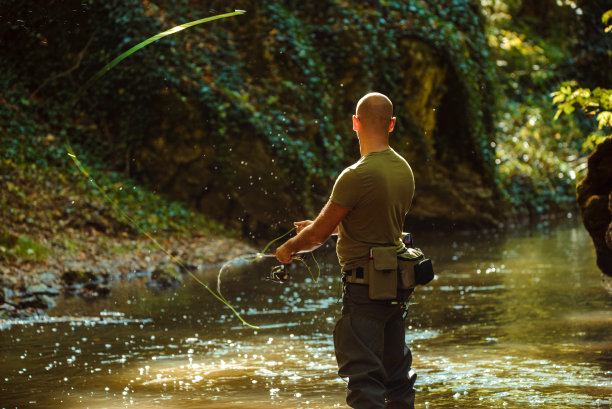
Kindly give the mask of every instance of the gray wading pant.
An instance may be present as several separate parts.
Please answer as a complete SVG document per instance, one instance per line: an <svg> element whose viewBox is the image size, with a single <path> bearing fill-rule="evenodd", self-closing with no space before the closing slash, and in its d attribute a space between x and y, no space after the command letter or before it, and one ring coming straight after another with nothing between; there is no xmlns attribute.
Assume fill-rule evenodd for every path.
<svg viewBox="0 0 612 409"><path fill-rule="evenodd" d="M412 355L405 342L404 316L405 304L370 300L368 287L363 285L344 283L342 316L336 324L334 331L334 347L339 368L338 372L341 377L348 378L346 401L350 407L360 409L413 409L415 396L414 385L417 374L411 370ZM400 290L399 298L406 302L413 290Z"/></svg>

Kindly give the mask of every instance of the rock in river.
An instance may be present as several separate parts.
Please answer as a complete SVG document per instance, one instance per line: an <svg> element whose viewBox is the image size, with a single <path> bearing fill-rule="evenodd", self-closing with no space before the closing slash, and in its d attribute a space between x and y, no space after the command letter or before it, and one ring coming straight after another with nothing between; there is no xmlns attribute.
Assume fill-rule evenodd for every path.
<svg viewBox="0 0 612 409"><path fill-rule="evenodd" d="M589 156L588 163L587 176L577 185L577 200L580 206L585 226L592 238L596 250L597 264L604 274L612 277L612 138L609 138L597 146L594 152Z"/></svg>

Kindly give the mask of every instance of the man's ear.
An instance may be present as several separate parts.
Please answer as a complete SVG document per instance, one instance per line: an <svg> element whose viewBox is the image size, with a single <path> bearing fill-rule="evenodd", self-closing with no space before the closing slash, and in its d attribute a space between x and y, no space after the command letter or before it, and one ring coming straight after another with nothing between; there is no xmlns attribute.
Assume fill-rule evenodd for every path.
<svg viewBox="0 0 612 409"><path fill-rule="evenodd" d="M360 130L361 125L359 120L360 119L356 117L358 116L353 115L352 119L353 123L353 129L355 132L359 132Z"/></svg>
<svg viewBox="0 0 612 409"><path fill-rule="evenodd" d="M391 132L392 132L395 126L396 122L396 117L392 117L390 122L388 131Z"/></svg>

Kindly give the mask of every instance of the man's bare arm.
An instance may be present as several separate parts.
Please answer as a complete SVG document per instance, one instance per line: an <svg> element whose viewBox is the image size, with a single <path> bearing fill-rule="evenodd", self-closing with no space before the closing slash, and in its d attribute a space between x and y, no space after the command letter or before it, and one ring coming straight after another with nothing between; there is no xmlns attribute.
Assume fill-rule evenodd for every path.
<svg viewBox="0 0 612 409"><path fill-rule="evenodd" d="M302 225L298 227L299 232L296 236L289 240L277 249L276 254L278 260L284 263L290 263L293 255L301 251L308 251L316 249L324 243L333 233L337 231L338 225L343 219L349 211L349 210L342 207L329 200L314 221L304 227L305 221Z"/></svg>
<svg viewBox="0 0 612 409"><path fill-rule="evenodd" d="M296 225L297 231L295 232L299 233L306 227L313 223L313 221L311 220L303 220L305 221L294 222L295 227ZM339 226L336 226L335 230L332 233L332 235L337 235L339 231Z"/></svg>

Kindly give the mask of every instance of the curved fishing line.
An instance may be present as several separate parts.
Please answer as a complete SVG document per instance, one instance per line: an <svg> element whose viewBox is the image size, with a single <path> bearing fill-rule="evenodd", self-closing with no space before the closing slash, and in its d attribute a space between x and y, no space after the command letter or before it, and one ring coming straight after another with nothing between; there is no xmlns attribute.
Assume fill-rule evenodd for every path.
<svg viewBox="0 0 612 409"><path fill-rule="evenodd" d="M93 185L120 215L131 224L136 227L138 231L145 235L154 245L165 253L197 282L219 301L229 308L244 325L255 329L260 328L247 322L225 298L216 293L189 270L185 265L162 246L157 240L121 209L117 203L110 198L106 192L94 179L81 163L74 152L67 137L65 145L68 155L79 170ZM74 106L82 93L106 73L116 66L121 61L148 45L160 39L169 35L174 34L190 27L212 21L237 15L243 14L247 11L241 10L235 10L234 12L222 14L201 19L180 25L151 37L134 46L114 59L93 75L85 84L71 102L70 106Z"/></svg>
<svg viewBox="0 0 612 409"><path fill-rule="evenodd" d="M319 282L320 274L321 272L320 267L315 257L313 252L310 252L310 254L317 268L317 277L315 278L310 267L303 258L299 257L292 258L294 259L292 260L300 261L306 268L310 276L314 283L318 283Z"/></svg>
<svg viewBox="0 0 612 409"><path fill-rule="evenodd" d="M228 261L222 265L217 276L217 292L223 299L227 301L225 297L222 295L221 288L221 277L225 269L232 264L239 260L242 260L250 263L259 260L263 259L265 257L274 256L271 254L266 254L267 249L275 242L283 238L292 232L298 227L294 227L285 233L267 243L264 247L260 252L254 254L250 254L242 255ZM296 257L295 260L300 259Z"/></svg>
<svg viewBox="0 0 612 409"><path fill-rule="evenodd" d="M222 293L221 290L221 277L225 269L236 262L238 260L242 260L251 263L261 258L256 255L260 253L258 253L253 255L245 255L236 257L224 263L219 270L217 277L217 285L216 289L217 293L225 302L229 303Z"/></svg>
<svg viewBox="0 0 612 409"><path fill-rule="evenodd" d="M152 43L162 38L176 33L190 27L212 21L246 13L244 10L236 10L233 12L207 17L180 25L163 32L155 35L137 44L115 58L92 76L86 83L81 90L81 92L85 90L106 73L114 67L120 62L134 53Z"/></svg>
<svg viewBox="0 0 612 409"><path fill-rule="evenodd" d="M242 318L232 305L230 305L224 297L217 294L207 285L203 282L185 266L186 265L173 255L158 242L149 232L144 229L131 217L120 208L116 201L109 197L105 190L100 186L84 167L75 154L69 144L66 148L75 165L81 172L92 184L121 216L137 229L142 234L146 236L156 247L162 251L197 282L213 295L217 300L221 302L231 310L240 320L244 324L252 328L257 329L258 327L251 324Z"/></svg>
<svg viewBox="0 0 612 409"><path fill-rule="evenodd" d="M317 268L317 276L316 280L313 276L313 282L318 283L320 278L321 273L321 269L319 264L314 255L314 252L312 252L310 253L313 260L314 261ZM311 276L312 278L312 274L311 272ZM309 271L310 273L310 268Z"/></svg>
<svg viewBox="0 0 612 409"><path fill-rule="evenodd" d="M222 265L217 276L217 294L227 302L227 300L223 295L221 291L221 277L226 268L233 264L237 261L241 260L249 263L263 259L265 257L270 257L274 255L270 254L266 254L266 250L275 242L283 238L295 230L297 229L294 227L282 235L268 242L264 248L259 253L242 255L228 261ZM320 266L315 257L313 252L311 250L310 254L317 268L317 277L315 278L311 268L302 257L293 257L292 260L301 262L307 270L314 283L318 283L321 272Z"/></svg>
<svg viewBox="0 0 612 409"><path fill-rule="evenodd" d="M284 234L272 240L268 243L266 245L260 253L257 254L265 254L265 253L270 246L275 242L283 238L288 235L292 232L298 228L295 225L293 228L288 231Z"/></svg>

